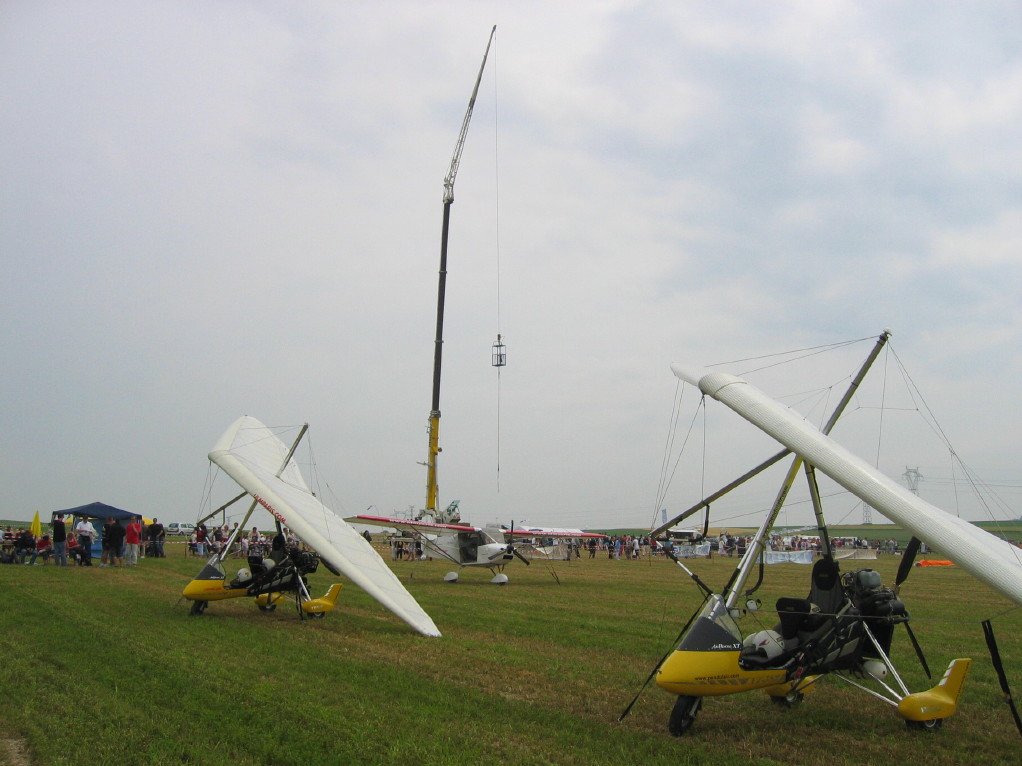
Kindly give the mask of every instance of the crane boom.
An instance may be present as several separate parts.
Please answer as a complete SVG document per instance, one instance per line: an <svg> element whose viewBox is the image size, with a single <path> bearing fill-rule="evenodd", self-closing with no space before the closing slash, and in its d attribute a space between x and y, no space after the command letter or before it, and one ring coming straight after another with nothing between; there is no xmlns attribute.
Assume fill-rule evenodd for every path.
<svg viewBox="0 0 1022 766"><path fill-rule="evenodd" d="M475 84L468 104L449 169L444 181L445 194L444 199L445 204L452 202L454 198L453 189L460 161L480 84L490 48L496 31L496 24L492 29Z"/></svg>
<svg viewBox="0 0 1022 766"><path fill-rule="evenodd" d="M423 516L436 517L438 507L438 489L437 464L439 451L440 391L447 264L447 258L450 212L454 199L453 188L486 61L497 28L493 26L463 121L449 169L444 181L443 220L442 225L440 264L438 279L438 289L431 411L428 423L427 488L427 496Z"/></svg>

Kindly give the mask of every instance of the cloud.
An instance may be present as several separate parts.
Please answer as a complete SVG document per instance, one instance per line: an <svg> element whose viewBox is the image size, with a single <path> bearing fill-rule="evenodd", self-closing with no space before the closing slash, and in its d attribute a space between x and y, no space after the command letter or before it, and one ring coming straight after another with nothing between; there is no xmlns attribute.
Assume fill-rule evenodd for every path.
<svg viewBox="0 0 1022 766"><path fill-rule="evenodd" d="M441 500L460 498L467 517L480 522L529 512L532 523L642 525L656 509L656 481L675 386L670 361L699 364L871 335L890 325L939 403L994 476L1011 476L1017 416L1004 382L1017 374L1019 193L1017 180L1020 71L1017 9L993 2L976 9L871 3L679 4L521 4L506 12L478 5L330 3L189 5L112 3L8 8L0 32L0 138L0 260L4 267L4 400L16 404L0 414L9 515L100 499L184 521L199 515L207 447L236 416L247 412L275 425L310 420L317 456L340 503L392 512L421 502L433 348L442 187L490 26L499 25L459 170L452 216L442 398ZM509 363L498 378L488 358L497 331L506 337ZM742 454L721 448L719 475L746 468ZM682 505L702 479L690 476L668 503ZM725 420L722 427L750 448L759 442Z"/></svg>

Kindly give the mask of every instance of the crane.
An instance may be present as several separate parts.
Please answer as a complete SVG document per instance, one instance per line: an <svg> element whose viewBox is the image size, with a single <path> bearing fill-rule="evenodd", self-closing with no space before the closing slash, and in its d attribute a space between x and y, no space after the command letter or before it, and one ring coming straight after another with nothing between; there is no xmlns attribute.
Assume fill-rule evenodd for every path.
<svg viewBox="0 0 1022 766"><path fill-rule="evenodd" d="M439 445L440 397L444 313L447 269L447 256L451 205L454 200L454 185L481 80L496 29L496 24L492 29L459 134L448 172L444 180L443 215L439 274L431 409L428 422L427 497L423 515L436 517L438 500L437 458L441 450Z"/></svg>

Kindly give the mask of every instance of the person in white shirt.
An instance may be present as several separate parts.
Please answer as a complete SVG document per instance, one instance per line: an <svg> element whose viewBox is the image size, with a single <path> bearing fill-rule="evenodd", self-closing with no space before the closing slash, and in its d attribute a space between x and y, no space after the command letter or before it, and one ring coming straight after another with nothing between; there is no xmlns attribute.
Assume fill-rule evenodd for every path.
<svg viewBox="0 0 1022 766"><path fill-rule="evenodd" d="M83 558L85 566L91 566L91 553L93 541L97 533L91 522L87 517L83 517L75 527L75 532L78 538L78 542L82 549L84 555Z"/></svg>

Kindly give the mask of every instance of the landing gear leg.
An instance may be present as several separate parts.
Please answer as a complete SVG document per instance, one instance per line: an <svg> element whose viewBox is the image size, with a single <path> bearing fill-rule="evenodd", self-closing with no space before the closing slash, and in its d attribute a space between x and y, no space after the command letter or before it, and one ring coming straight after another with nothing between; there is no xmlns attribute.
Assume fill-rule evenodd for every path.
<svg viewBox="0 0 1022 766"><path fill-rule="evenodd" d="M691 728L701 707L702 697L679 695L669 719L668 730L674 736L682 736Z"/></svg>
<svg viewBox="0 0 1022 766"><path fill-rule="evenodd" d="M190 615L195 616L201 615L205 610L208 605L208 601L201 600L197 600L192 603L190 611Z"/></svg>

